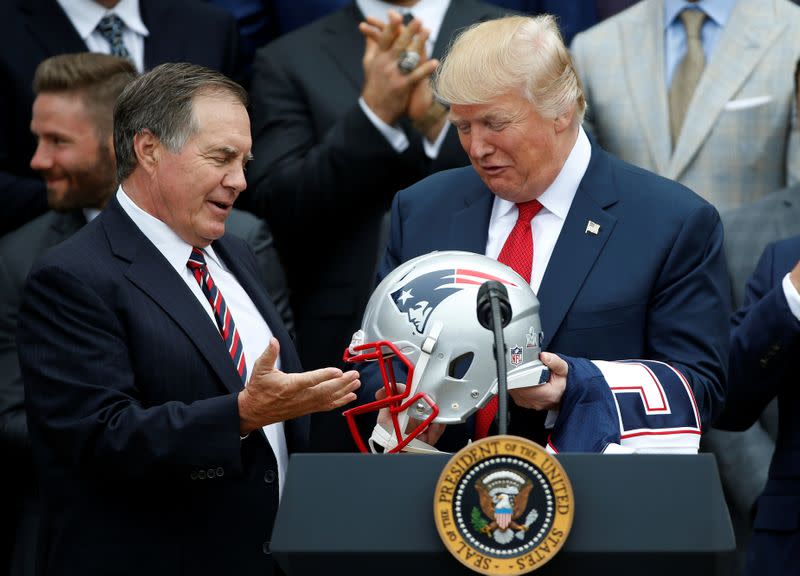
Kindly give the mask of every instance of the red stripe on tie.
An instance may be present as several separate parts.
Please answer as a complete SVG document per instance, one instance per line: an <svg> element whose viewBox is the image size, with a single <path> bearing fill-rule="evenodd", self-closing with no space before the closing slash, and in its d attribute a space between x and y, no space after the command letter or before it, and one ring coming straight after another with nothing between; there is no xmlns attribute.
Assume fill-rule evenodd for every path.
<svg viewBox="0 0 800 576"><path fill-rule="evenodd" d="M192 272L202 291L212 308L223 342L227 345L228 339L232 334L231 345L228 352L243 384L246 383L247 377L246 361L241 341L231 312L224 300L222 293L216 286L207 268L204 253L199 249L194 247L192 253L186 265Z"/></svg>

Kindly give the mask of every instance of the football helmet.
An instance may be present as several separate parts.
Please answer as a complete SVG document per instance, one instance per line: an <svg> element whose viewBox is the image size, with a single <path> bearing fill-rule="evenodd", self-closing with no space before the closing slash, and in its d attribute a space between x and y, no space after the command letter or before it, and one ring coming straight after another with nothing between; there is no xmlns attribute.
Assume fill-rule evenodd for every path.
<svg viewBox="0 0 800 576"><path fill-rule="evenodd" d="M493 333L479 324L476 308L478 289L489 280L500 281L507 288L512 317L504 329L508 389L539 384L547 380L549 373L539 359L542 337L538 300L527 282L509 267L488 257L468 252L440 251L420 256L400 265L385 277L372 294L366 308L361 327L354 335L343 357L350 363L376 362L383 381L385 397L344 411L351 431L360 451L369 452L354 421L356 416L386 408L391 418L391 425L377 424L369 441L372 451L377 451L375 444L382 446L385 452L436 452L434 448L417 438L433 423L454 424L463 422L498 393ZM396 381L404 370L407 385Z"/></svg>

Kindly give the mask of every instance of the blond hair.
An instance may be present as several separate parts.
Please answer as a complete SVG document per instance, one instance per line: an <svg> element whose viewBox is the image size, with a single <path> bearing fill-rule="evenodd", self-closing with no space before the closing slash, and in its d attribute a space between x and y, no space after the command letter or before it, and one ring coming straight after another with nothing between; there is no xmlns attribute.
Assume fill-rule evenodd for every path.
<svg viewBox="0 0 800 576"><path fill-rule="evenodd" d="M543 117L554 118L575 109L574 122L582 122L586 106L583 88L553 16L541 15L534 17L513 16L475 24L461 33L450 47L434 77L434 88L437 99L449 104L484 104L508 92L518 90L520 95L532 103Z"/></svg>

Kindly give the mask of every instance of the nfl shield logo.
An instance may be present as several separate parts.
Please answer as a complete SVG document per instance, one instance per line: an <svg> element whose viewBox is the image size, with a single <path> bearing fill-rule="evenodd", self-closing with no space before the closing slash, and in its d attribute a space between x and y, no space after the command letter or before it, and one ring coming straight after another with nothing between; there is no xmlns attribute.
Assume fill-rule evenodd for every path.
<svg viewBox="0 0 800 576"><path fill-rule="evenodd" d="M514 346L510 351L511 356L510 357L510 361L512 365L516 366L521 364L523 360L523 349L519 346Z"/></svg>

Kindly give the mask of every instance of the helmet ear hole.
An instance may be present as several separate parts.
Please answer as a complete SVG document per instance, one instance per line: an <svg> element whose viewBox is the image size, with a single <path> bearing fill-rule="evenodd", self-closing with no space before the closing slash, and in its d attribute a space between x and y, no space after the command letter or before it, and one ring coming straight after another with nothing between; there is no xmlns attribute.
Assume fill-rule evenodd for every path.
<svg viewBox="0 0 800 576"><path fill-rule="evenodd" d="M474 357L474 352L466 352L451 361L448 367L448 376L457 379L463 379L472 364Z"/></svg>

